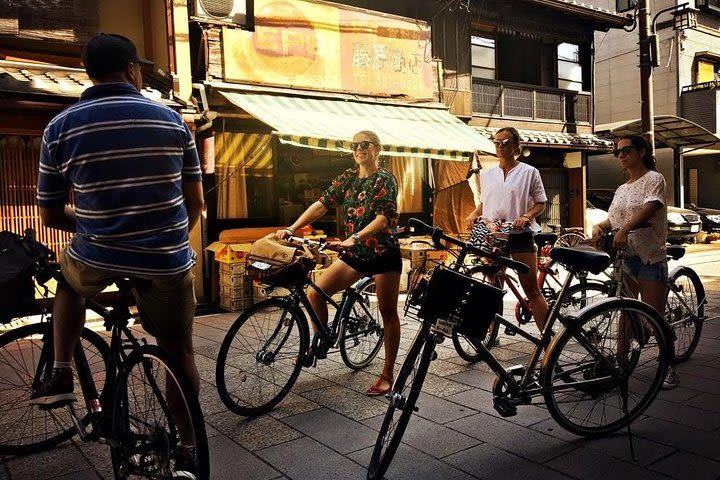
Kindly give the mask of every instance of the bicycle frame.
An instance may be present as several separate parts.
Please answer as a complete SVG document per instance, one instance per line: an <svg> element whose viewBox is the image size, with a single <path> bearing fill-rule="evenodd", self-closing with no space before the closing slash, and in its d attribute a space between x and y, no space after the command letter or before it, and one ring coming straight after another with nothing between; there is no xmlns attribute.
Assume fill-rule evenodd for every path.
<svg viewBox="0 0 720 480"><path fill-rule="evenodd" d="M328 348L338 348L338 343L345 327L345 320L348 316L348 311L352 304L352 300L360 298L358 287L356 286L365 281L365 277L344 290L340 302L336 302L330 295L310 280L306 285L290 288L292 303L295 308L303 307L310 320L315 327L315 333ZM321 295L324 300L336 309L332 322L327 325L322 324L317 314L314 310L304 290L305 286L312 288ZM366 314L373 315L363 302L356 302L361 305Z"/></svg>

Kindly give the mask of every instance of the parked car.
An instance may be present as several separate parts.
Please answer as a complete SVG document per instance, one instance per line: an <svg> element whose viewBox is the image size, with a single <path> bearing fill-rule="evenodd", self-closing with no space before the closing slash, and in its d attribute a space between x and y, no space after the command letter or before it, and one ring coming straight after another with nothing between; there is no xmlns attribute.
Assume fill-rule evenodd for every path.
<svg viewBox="0 0 720 480"><path fill-rule="evenodd" d="M586 201L585 228L585 232L587 236L591 236L593 226L607 219L608 215L607 211L596 207L589 201Z"/></svg>
<svg viewBox="0 0 720 480"><path fill-rule="evenodd" d="M669 206L667 209L668 231L668 242L675 243L689 242L694 240L702 225L699 214L692 210ZM606 211L608 210L614 195L614 189L587 189L587 199L595 206Z"/></svg>
<svg viewBox="0 0 720 480"><path fill-rule="evenodd" d="M691 203L687 207L696 212L700 217L702 224L702 230L708 233L713 233L720 232L720 209L716 209L699 207Z"/></svg>

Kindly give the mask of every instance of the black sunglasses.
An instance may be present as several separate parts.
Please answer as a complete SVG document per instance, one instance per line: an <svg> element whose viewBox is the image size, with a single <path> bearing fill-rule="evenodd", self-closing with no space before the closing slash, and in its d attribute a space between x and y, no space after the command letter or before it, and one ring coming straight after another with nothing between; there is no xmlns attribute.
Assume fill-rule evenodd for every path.
<svg viewBox="0 0 720 480"><path fill-rule="evenodd" d="M502 146L506 146L512 140L509 138L504 138L506 139L499 140L497 139L493 140L493 144L497 147Z"/></svg>
<svg viewBox="0 0 720 480"><path fill-rule="evenodd" d="M355 151L359 149L362 150L367 150L371 144L372 145L378 146L378 144L374 142L368 141L362 141L360 142L352 142L350 145L352 151Z"/></svg>
<svg viewBox="0 0 720 480"><path fill-rule="evenodd" d="M621 154L624 155L628 155L633 148L636 148L633 146L626 146L619 149L614 149L613 154L616 158L620 156Z"/></svg>

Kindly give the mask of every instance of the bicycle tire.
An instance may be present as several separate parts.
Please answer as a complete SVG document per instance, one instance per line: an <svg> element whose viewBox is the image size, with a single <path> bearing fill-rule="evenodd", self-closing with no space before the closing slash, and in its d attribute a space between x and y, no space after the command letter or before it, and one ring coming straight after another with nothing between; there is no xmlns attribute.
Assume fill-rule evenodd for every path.
<svg viewBox="0 0 720 480"><path fill-rule="evenodd" d="M348 315L344 320L344 325L339 342L341 357L346 366L354 370L359 370L368 366L377 355L384 341L384 332L379 313L375 281L369 277L358 286L359 297L353 298L347 310ZM363 302L368 311L357 303Z"/></svg>
<svg viewBox="0 0 720 480"><path fill-rule="evenodd" d="M185 371L159 346L145 345L131 351L122 365L114 397L112 413L112 440L110 444L112 464L115 478L126 480L137 478L177 478L180 471L190 473L198 480L209 480L209 460L208 445L204 420L198 398ZM181 447L183 441L196 447L191 464L180 462L182 458ZM170 384L177 394L172 402L167 390ZM181 439L180 430L186 430L185 438ZM181 410L185 419L176 418ZM176 408L175 415L171 412L173 404Z"/></svg>
<svg viewBox="0 0 720 480"><path fill-rule="evenodd" d="M561 247L572 247L576 246L586 239L587 237L583 234L576 232L565 232L559 236L557 240L555 245Z"/></svg>
<svg viewBox="0 0 720 480"><path fill-rule="evenodd" d="M581 310L575 322L557 336L548 348L540 377L545 402L551 415L560 426L577 435L595 437L609 434L624 427L640 416L653 400L659 391L672 357L672 347L668 335L668 328L660 315L652 307L638 300L625 298L610 298ZM598 351L600 355L595 355L587 345Z"/></svg>
<svg viewBox="0 0 720 480"><path fill-rule="evenodd" d="M272 298L257 303L242 313L229 329L221 345L216 366L216 384L220 398L227 408L242 416L256 416L267 412L280 402L289 392L299 375L302 365L298 359L309 350L309 337L307 321L303 313L284 298ZM279 349L274 353L268 351L267 346L277 347Z"/></svg>
<svg viewBox="0 0 720 480"><path fill-rule="evenodd" d="M559 299L560 303L560 314L566 316L575 315L584 308L606 299L610 296L610 288L606 283L594 281L590 281L582 284L574 284L569 287L561 299Z"/></svg>
<svg viewBox="0 0 720 480"><path fill-rule="evenodd" d="M464 360L470 363L475 363L483 359L474 343L479 339L471 338L458 332L457 329L453 329L451 338L454 347L459 357ZM493 320L490 324L484 338L481 342L489 351L496 342L499 332L499 323ZM504 308L503 302L500 302L497 309L497 314L502 316ZM501 289L499 282L495 280L496 281L489 282Z"/></svg>
<svg viewBox="0 0 720 480"><path fill-rule="evenodd" d="M71 438L77 433L67 408L58 408L51 410L40 410L29 404L30 396L34 385L38 385L52 366L53 358L53 349L51 344L47 350L43 348L45 336L52 327L50 321L22 326L7 332L0 337L0 430L0 455L23 455L49 449ZM81 333L81 343L94 378L99 393L104 387L109 348L102 336L84 327ZM84 398L76 375L75 380L75 392L79 402ZM89 414L80 419L83 425L89 424ZM75 367L74 374L78 374Z"/></svg>
<svg viewBox="0 0 720 480"><path fill-rule="evenodd" d="M667 296L665 314L666 320L675 334L675 362L680 363L688 360L698 345L703 327L704 317L705 293L704 287L696 272L688 267L682 266L674 269L668 278L672 284ZM684 302L695 311L689 313L685 306L675 295L682 295Z"/></svg>
<svg viewBox="0 0 720 480"><path fill-rule="evenodd" d="M435 350L435 341L429 331L429 324L424 323L418 333L403 363L391 390L387 395L390 401L375 443L368 468L367 479L372 480L381 479L389 466L396 452L413 412Z"/></svg>

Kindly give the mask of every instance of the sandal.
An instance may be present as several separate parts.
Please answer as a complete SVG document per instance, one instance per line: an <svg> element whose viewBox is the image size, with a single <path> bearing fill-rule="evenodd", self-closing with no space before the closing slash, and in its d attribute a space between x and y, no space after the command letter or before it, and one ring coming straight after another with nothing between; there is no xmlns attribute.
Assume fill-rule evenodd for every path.
<svg viewBox="0 0 720 480"><path fill-rule="evenodd" d="M367 396L379 396L387 394L391 390L393 383L392 377L385 375L381 375L376 382L376 383L369 388L366 393ZM383 384L387 384L387 387L383 387Z"/></svg>

